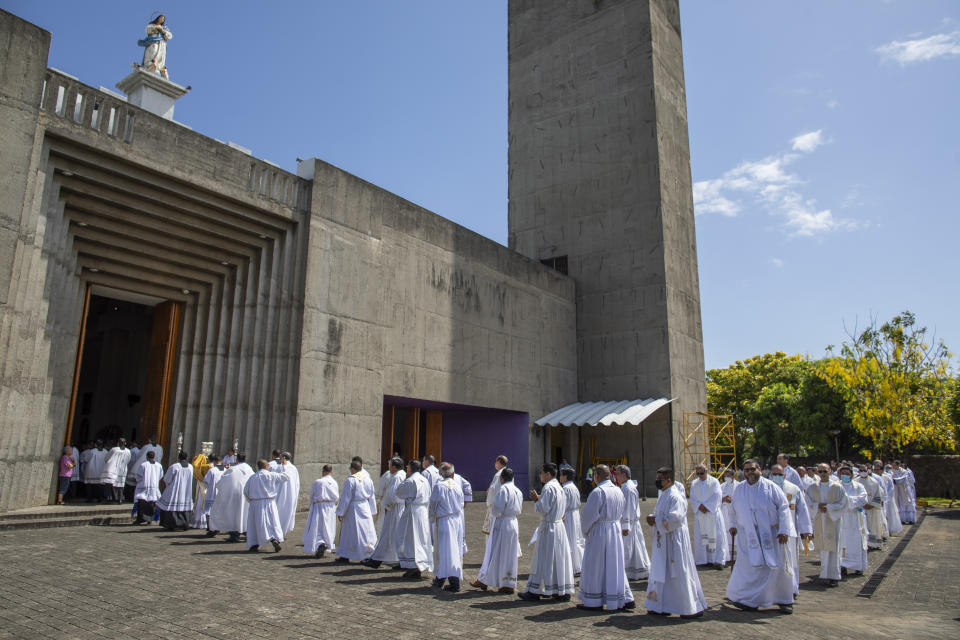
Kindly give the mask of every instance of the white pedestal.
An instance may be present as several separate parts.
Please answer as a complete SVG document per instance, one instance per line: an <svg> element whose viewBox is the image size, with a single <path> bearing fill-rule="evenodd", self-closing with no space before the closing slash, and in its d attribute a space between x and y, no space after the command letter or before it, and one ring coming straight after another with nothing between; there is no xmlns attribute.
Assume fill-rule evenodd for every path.
<svg viewBox="0 0 960 640"><path fill-rule="evenodd" d="M142 108L161 117L172 120L175 101L187 93L190 89L163 78L157 74L140 69L136 69L116 84L116 88L127 94L129 103Z"/></svg>

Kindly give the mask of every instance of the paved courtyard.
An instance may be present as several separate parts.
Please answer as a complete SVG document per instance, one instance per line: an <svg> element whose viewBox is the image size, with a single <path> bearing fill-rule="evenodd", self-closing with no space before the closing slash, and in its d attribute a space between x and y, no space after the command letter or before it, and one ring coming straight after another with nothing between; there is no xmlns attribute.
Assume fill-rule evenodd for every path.
<svg viewBox="0 0 960 640"><path fill-rule="evenodd" d="M960 546L954 544L960 532L960 510L929 512L904 550L885 570L886 576L870 599L857 595L901 539L896 537L884 552L871 552L868 575L844 581L839 588L826 590L809 581L819 573L814 553L801 562L801 594L791 617L772 610L745 614L723 603L729 571L703 570L700 575L710 608L702 619L689 620L648 616L641 605L645 582L631 583L639 605L635 612L600 614L576 610L571 603L525 603L511 596L466 589L457 595L435 591L427 580L411 583L388 569L372 570L354 565L345 566L303 555L300 543L305 514L298 514L298 525L281 552L247 553L245 546L226 543L223 537L208 539L199 531L169 533L154 527L120 525L0 532L0 638L271 638L504 638L561 637L567 639L624 636L624 631L665 638L807 637L812 638L935 638L960 637ZM482 504L471 504L467 510L469 554L465 557L465 577L474 578L483 556ZM521 524L521 543L527 544L537 521L531 503L525 503ZM520 568L522 580L529 567L529 549L525 546ZM653 501L641 503L644 516L652 510Z"/></svg>

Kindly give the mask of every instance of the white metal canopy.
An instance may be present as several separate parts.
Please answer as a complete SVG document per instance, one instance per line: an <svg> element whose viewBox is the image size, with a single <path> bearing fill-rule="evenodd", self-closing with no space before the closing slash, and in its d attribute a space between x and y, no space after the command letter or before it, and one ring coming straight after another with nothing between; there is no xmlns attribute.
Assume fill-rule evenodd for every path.
<svg viewBox="0 0 960 640"><path fill-rule="evenodd" d="M631 425L638 426L656 411L676 399L658 398L619 401L581 402L568 405L549 414L536 421L536 425L553 427Z"/></svg>

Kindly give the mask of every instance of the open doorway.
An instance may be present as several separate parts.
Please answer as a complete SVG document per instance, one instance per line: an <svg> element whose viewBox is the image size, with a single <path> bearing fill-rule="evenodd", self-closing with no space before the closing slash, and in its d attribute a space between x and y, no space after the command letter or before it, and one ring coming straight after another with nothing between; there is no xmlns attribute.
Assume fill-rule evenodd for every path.
<svg viewBox="0 0 960 640"><path fill-rule="evenodd" d="M122 437L131 443L151 437L164 444L169 418L174 366L179 326L180 303L135 293L91 285L86 294L65 443L77 445L99 439L110 441Z"/></svg>

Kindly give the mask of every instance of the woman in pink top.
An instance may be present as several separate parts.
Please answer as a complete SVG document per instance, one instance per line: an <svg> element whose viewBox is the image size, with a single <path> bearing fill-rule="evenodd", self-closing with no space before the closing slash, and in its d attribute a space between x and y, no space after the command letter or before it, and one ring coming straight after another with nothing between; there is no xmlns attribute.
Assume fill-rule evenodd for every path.
<svg viewBox="0 0 960 640"><path fill-rule="evenodd" d="M59 483L56 504L64 504L64 496L69 488L70 480L74 472L74 462L71 456L72 450L71 446L64 446L59 464Z"/></svg>

